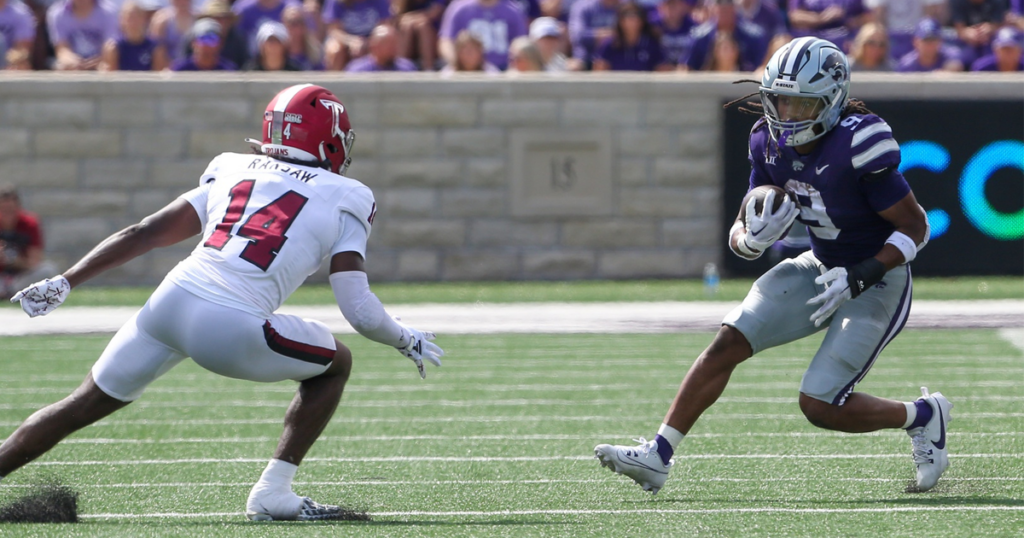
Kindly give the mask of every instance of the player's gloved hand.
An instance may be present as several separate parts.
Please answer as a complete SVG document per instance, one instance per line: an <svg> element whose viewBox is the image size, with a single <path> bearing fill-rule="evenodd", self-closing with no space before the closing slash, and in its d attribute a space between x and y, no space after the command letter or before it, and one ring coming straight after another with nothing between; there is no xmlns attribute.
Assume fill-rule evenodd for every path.
<svg viewBox="0 0 1024 538"><path fill-rule="evenodd" d="M46 315L62 304L66 299L71 289L69 282L61 274L54 277L37 282L19 292L12 298L10 302L19 302L23 310L31 317Z"/></svg>
<svg viewBox="0 0 1024 538"><path fill-rule="evenodd" d="M818 327L826 320L833 315L840 306L852 297L851 290L848 280L848 273L846 268L836 267L814 279L816 284L827 286L825 291L807 301L807 305L824 304L810 316L810 320Z"/></svg>
<svg viewBox="0 0 1024 538"><path fill-rule="evenodd" d="M441 357L444 356L444 351L438 346L432 342L436 337L433 332L416 330L403 324L396 318L396 322L401 326L406 333L406 339L408 343L403 347L395 347L399 352L411 360L415 363L419 371L421 379L425 379L426 375L426 371L423 364L423 359L427 360L436 366L441 366Z"/></svg>
<svg viewBox="0 0 1024 538"><path fill-rule="evenodd" d="M799 213L799 209L794 201L787 199L773 213L770 208L774 207L775 191L771 191L764 197L762 214L758 216L755 210L756 199L752 198L748 201L746 209L746 233L742 239L750 250L762 253L780 239L793 223Z"/></svg>

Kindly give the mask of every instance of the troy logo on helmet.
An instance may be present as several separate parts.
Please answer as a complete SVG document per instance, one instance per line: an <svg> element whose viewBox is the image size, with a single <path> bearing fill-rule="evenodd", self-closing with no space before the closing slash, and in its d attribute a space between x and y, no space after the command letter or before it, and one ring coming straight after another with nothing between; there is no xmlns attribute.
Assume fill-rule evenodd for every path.
<svg viewBox="0 0 1024 538"><path fill-rule="evenodd" d="M332 111L333 118L332 125L332 135L344 140L346 134L341 127L341 118L344 111L344 107L340 102L324 99L320 99L319 102L327 108Z"/></svg>

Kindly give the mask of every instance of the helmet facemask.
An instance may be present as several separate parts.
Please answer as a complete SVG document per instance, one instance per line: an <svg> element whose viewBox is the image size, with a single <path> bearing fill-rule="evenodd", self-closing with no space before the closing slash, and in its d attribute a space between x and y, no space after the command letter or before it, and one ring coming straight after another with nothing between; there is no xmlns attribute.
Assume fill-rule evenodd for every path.
<svg viewBox="0 0 1024 538"><path fill-rule="evenodd" d="M832 110L827 96L815 95L795 95L767 90L762 90L760 94L764 112L772 137L780 144L786 146L798 146L806 144L824 135L830 129L828 118Z"/></svg>

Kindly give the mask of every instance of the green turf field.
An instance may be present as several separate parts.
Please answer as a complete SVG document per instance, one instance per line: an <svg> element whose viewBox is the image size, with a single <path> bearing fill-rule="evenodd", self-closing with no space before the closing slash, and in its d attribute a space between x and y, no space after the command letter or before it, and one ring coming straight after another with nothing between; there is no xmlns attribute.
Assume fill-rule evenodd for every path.
<svg viewBox="0 0 1024 538"><path fill-rule="evenodd" d="M903 493L913 478L909 438L898 430L869 435L843 435L815 429L804 420L795 401L800 377L819 340L814 338L764 353L739 368L725 394L682 444L669 483L655 498L591 459L595 443L626 443L634 436L653 436L687 366L711 338L709 334L452 336L439 339L449 356L421 382L408 359L359 337L347 337L356 358L352 379L337 415L298 473L297 492L372 512L373 523L251 524L241 515L248 490L272 452L294 384L260 385L220 378L186 362L154 384L141 400L109 419L77 434L36 463L13 474L0 485L0 495L9 497L50 476L78 488L83 522L77 525L0 525L0 536L688 536L1021 536L1024 532L1024 400L1018 388L1024 378L1023 354L992 330L907 330L891 344L860 388L881 396L912 400L922 383L947 395L955 406L949 438L952 465L936 489L926 494ZM0 439L37 408L63 396L79 382L108 339L102 336L0 338Z"/></svg>
<svg viewBox="0 0 1024 538"><path fill-rule="evenodd" d="M539 302L562 301L574 302L615 301L741 301L750 288L753 279L723 279L718 293L709 296L700 280L521 282L398 283L374 283L372 288L385 304L412 303ZM988 276L983 277L933 278L914 278L914 300L953 300L1024 299L1024 278L1017 276ZM66 304L72 306L142 306L153 290L149 287L99 287L86 285L71 293ZM287 301L287 305L334 304L334 299L330 287L325 285L307 285L299 288ZM0 301L0 306L15 307Z"/></svg>

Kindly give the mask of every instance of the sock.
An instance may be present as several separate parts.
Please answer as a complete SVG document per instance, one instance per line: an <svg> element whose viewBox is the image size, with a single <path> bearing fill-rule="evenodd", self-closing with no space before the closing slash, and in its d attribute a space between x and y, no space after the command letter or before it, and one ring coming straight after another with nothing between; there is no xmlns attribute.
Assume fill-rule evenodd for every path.
<svg viewBox="0 0 1024 538"><path fill-rule="evenodd" d="M907 406L907 421L904 428L908 430L924 427L931 419L933 415L933 410L927 401L920 399L913 402L905 402L904 405Z"/></svg>
<svg viewBox="0 0 1024 538"><path fill-rule="evenodd" d="M271 459L260 478L260 482L291 491L292 481L299 466L277 459Z"/></svg>
<svg viewBox="0 0 1024 538"><path fill-rule="evenodd" d="M662 424L655 438L657 445L657 451L663 462L663 464L668 465L675 449L682 440L685 435L674 428L666 424Z"/></svg>

